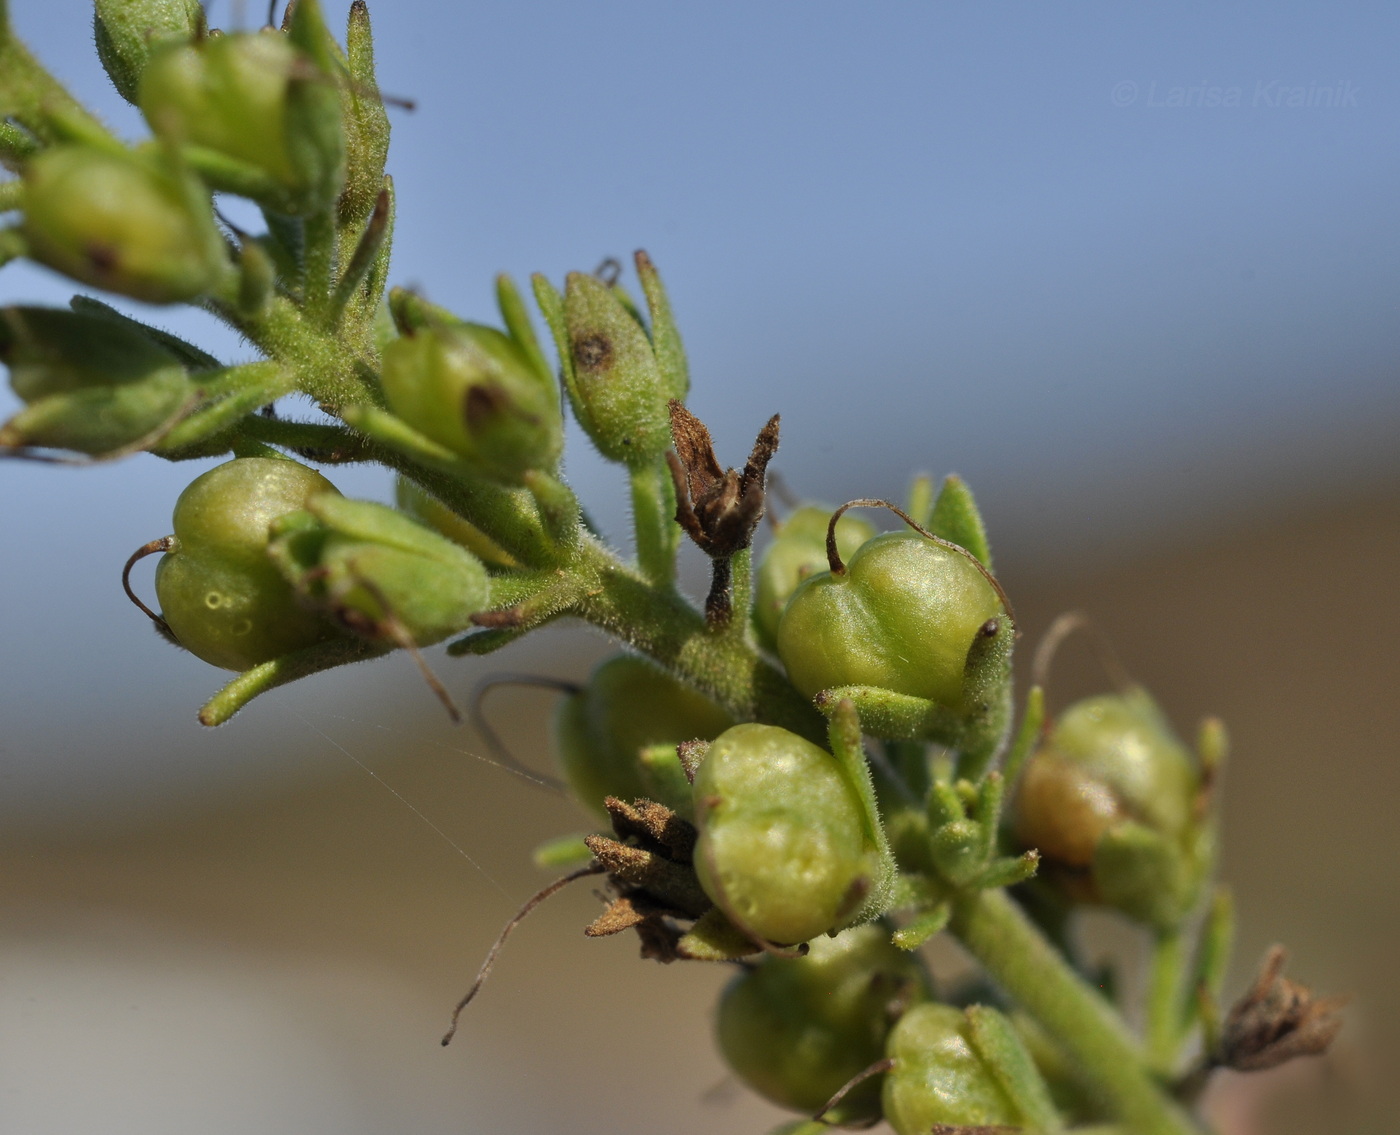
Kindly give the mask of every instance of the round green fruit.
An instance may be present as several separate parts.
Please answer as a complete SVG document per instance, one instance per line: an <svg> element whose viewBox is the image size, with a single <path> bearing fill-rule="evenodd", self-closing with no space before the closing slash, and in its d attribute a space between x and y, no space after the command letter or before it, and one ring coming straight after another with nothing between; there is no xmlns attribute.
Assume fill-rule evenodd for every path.
<svg viewBox="0 0 1400 1135"><path fill-rule="evenodd" d="M805 958L768 957L730 982L718 1006L717 1027L719 1046L730 1067L752 1089L778 1105L812 1113L818 1110L850 1079L883 1056L889 1032L904 1009L931 996L929 977L918 956L891 945L888 926L873 922L832 936L814 939ZM873 1078L849 1094L840 1106L840 1119L845 1123L879 1116L881 1079Z"/></svg>
<svg viewBox="0 0 1400 1135"><path fill-rule="evenodd" d="M976 559L961 550L910 531L886 533L861 545L840 575L825 571L806 580L791 597L779 623L778 652L795 686L809 698L828 688L847 686L875 687L957 708L962 706L968 658L979 636L1013 633L1002 597Z"/></svg>
<svg viewBox="0 0 1400 1135"><path fill-rule="evenodd" d="M604 817L603 800L609 795L627 801L645 797L666 805L687 818L692 815L691 791L674 750L681 742L713 739L734 723L721 707L641 657L622 653L605 660L593 672L584 688L561 702L555 722L555 746L566 778L574 796L599 817Z"/></svg>
<svg viewBox="0 0 1400 1135"><path fill-rule="evenodd" d="M305 508L311 497L338 490L318 473L291 460L244 458L228 462L201 475L183 491L175 506L173 543L156 568L156 591L166 623L180 644L207 663L233 670L241 670L336 636L339 632L329 622L299 604L292 588L267 556L270 524L280 517Z"/></svg>
<svg viewBox="0 0 1400 1135"><path fill-rule="evenodd" d="M840 927L860 904L875 870L875 853L869 844L860 800L841 763L831 754L787 730L763 724L741 724L726 731L712 743L694 778L693 793L699 838L694 857L696 873L705 892L739 928L768 941L785 944L800 943Z"/></svg>

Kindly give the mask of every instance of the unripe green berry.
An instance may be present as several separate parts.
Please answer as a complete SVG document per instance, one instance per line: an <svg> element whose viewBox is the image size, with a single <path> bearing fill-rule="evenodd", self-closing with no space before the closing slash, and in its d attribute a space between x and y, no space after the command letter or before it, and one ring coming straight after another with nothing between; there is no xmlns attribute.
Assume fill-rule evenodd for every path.
<svg viewBox="0 0 1400 1135"><path fill-rule="evenodd" d="M755 573L754 624L760 643L776 652L778 628L782 613L789 599L803 580L828 568L826 537L832 510L820 505L803 505L783 520L773 541L764 552ZM875 535L873 525L847 512L838 519L836 527L837 547L843 558L849 559L860 546Z"/></svg>
<svg viewBox="0 0 1400 1135"><path fill-rule="evenodd" d="M888 926L871 923L812 940L808 956L796 958L767 957L754 968L737 976L725 989L717 1012L718 1043L728 1064L749 1087L778 1105L812 1113L820 1109L847 1081L883 1056L889 1032L903 1011L931 995L928 974L916 954L892 946ZM839 1109L842 1122L878 1117L881 1080L874 1077L848 1095Z"/></svg>
<svg viewBox="0 0 1400 1135"><path fill-rule="evenodd" d="M54 447L95 455L111 454L148 439L175 420L194 396L194 388L181 361L133 325L102 316L58 309L12 307L0 309L0 359L9 367L12 389L27 405L0 428L0 445Z"/></svg>
<svg viewBox="0 0 1400 1135"><path fill-rule="evenodd" d="M630 802L641 797L658 801L687 818L693 814L690 785L675 754L675 746L685 741L713 739L733 724L733 719L721 707L639 656L620 653L596 666L583 690L561 701L555 720L555 748L573 796L599 817L605 817L603 798L611 796Z"/></svg>
<svg viewBox="0 0 1400 1135"><path fill-rule="evenodd" d="M778 651L793 683L806 697L836 686L870 686L925 699L956 710L963 706L969 657L979 637L988 633L1011 636L1012 626L1000 595L976 560L963 552L910 531L886 533L863 544L851 558L843 575L824 571L804 581L789 600L778 627Z"/></svg>
<svg viewBox="0 0 1400 1135"><path fill-rule="evenodd" d="M389 344L384 351L382 382L390 409L416 429L456 453L486 477L517 485L530 470L554 471L564 442L558 396L552 377L540 374L512 339L491 327L463 323L416 329Z"/></svg>
<svg viewBox="0 0 1400 1135"><path fill-rule="evenodd" d="M32 258L85 283L154 303L169 303L194 299L214 286L227 262L224 243L215 226L208 194L186 173L164 169L154 157L100 150L80 145L59 145L34 157L24 169L24 231Z"/></svg>
<svg viewBox="0 0 1400 1135"><path fill-rule="evenodd" d="M338 631L323 618L303 607L268 555L269 529L276 519L303 508L312 497L337 491L322 475L296 462L276 459L248 458L232 460L201 475L182 492L174 510L174 545L158 564L155 583L163 617L180 644L208 663L237 671L335 636Z"/></svg>
<svg viewBox="0 0 1400 1135"><path fill-rule="evenodd" d="M925 1135L942 1125L954 1128L1004 1125L1019 1129L1025 1120L974 1043L969 1019L963 1010L947 1005L928 1003L914 1007L900 1019L888 1041L887 1054L896 1064L884 1078L882 1098L884 1117L899 1135Z"/></svg>
<svg viewBox="0 0 1400 1135"><path fill-rule="evenodd" d="M705 892L737 926L768 941L785 944L800 943L842 926L858 907L877 869L876 854L868 841L861 802L842 765L833 755L787 730L763 724L742 724L729 729L712 743L694 778L693 791L699 839L694 856L696 872Z"/></svg>
<svg viewBox="0 0 1400 1135"><path fill-rule="evenodd" d="M94 32L98 53L104 68L123 98L135 105L140 78L152 54L168 41L187 42L193 39L204 22L203 6L196 0L94 0Z"/></svg>

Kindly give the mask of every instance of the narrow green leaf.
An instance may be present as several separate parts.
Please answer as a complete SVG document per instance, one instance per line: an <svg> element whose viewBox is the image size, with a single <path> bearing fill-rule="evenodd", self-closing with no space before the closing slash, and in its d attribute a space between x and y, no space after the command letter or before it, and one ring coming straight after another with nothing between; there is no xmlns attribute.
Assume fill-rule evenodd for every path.
<svg viewBox="0 0 1400 1135"><path fill-rule="evenodd" d="M951 905L944 902L918 916L906 926L894 932L891 937L893 944L903 950L913 950L918 948L945 928L951 916Z"/></svg>
<svg viewBox="0 0 1400 1135"><path fill-rule="evenodd" d="M1050 1093L1033 1060L1010 1021L995 1009L981 1005L973 1005L966 1010L973 1044L1019 1112L1026 1126L1041 1135L1063 1130L1063 1122L1054 1105Z"/></svg>
<svg viewBox="0 0 1400 1135"><path fill-rule="evenodd" d="M945 480L932 509L928 527L935 535L959 545L976 557L990 572L994 569L984 524L970 489L959 477L950 475Z"/></svg>

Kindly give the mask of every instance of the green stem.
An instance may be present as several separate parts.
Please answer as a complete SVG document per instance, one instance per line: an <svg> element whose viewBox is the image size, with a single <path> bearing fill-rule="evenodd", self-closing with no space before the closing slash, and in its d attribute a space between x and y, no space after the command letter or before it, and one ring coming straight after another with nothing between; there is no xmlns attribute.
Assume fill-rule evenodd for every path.
<svg viewBox="0 0 1400 1135"><path fill-rule="evenodd" d="M252 415L244 421L240 428L241 434L248 438L298 451L306 451L318 462L326 464L340 464L383 460L380 452L363 438L340 426L298 422Z"/></svg>
<svg viewBox="0 0 1400 1135"><path fill-rule="evenodd" d="M55 77L44 68L6 26L0 27L0 117L12 117L45 144L55 141L60 133L54 119L62 119L72 129L110 137L105 128ZM0 25L6 22L5 13L0 10Z"/></svg>
<svg viewBox="0 0 1400 1135"><path fill-rule="evenodd" d="M570 569L589 579L585 594L575 606L574 613L647 654L717 700L740 720L777 724L824 746L826 739L826 724L810 703L799 694L786 678L741 638L708 628L702 615L676 592L657 589L612 557L601 545L585 538Z"/></svg>
<svg viewBox="0 0 1400 1135"><path fill-rule="evenodd" d="M1111 1008L1080 978L1002 891L961 893L954 900L950 929L1000 986L1016 1000L1074 1060L1106 1109L1137 1135L1199 1135L1199 1128L1157 1087L1143 1068L1137 1043Z"/></svg>
<svg viewBox="0 0 1400 1135"><path fill-rule="evenodd" d="M669 473L663 464L653 463L630 467L629 471L637 563L642 575L657 587L669 588L674 584L676 545L672 530L678 535L680 530L674 519L675 503Z"/></svg>
<svg viewBox="0 0 1400 1135"><path fill-rule="evenodd" d="M1186 960L1185 936L1178 932L1167 932L1158 937L1153 944L1147 1006L1146 1027L1147 1050L1149 1065L1162 1076L1169 1076L1174 1072L1181 1039L1181 988Z"/></svg>
<svg viewBox="0 0 1400 1135"><path fill-rule="evenodd" d="M20 209L23 203L23 182L18 179L13 179L0 182L0 212L6 212Z"/></svg>

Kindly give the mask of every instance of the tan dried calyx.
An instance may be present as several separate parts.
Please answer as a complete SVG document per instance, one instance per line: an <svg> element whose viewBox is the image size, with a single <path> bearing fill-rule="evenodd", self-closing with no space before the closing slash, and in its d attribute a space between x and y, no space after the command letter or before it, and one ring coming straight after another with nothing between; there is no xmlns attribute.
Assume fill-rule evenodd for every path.
<svg viewBox="0 0 1400 1135"><path fill-rule="evenodd" d="M1305 986L1282 976L1287 951L1276 945L1267 952L1254 986L1231 1008L1223 1023L1215 1064L1241 1071L1257 1071L1273 1068L1296 1057L1323 1054L1344 1024L1340 1012L1348 997L1317 997Z"/></svg>
<svg viewBox="0 0 1400 1135"><path fill-rule="evenodd" d="M742 471L720 468L708 428L676 399L669 403L674 450L666 453L677 495L677 522L713 562L713 580L706 602L707 619L713 624L727 624L732 608L730 561L734 554L750 546L755 530L765 511L765 471L779 444L779 415L774 415L760 431Z"/></svg>

